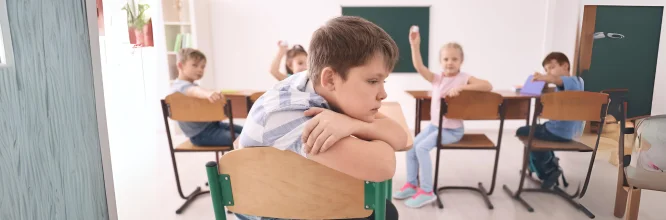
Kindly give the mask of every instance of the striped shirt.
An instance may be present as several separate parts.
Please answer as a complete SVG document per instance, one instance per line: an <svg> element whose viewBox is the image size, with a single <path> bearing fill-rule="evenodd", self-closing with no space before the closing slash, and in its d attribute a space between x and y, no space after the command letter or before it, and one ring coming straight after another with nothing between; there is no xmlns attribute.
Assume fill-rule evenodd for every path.
<svg viewBox="0 0 666 220"><path fill-rule="evenodd" d="M301 136L307 121L312 117L304 117L304 111L312 107L329 108L328 104L324 98L315 93L312 82L308 79L306 71L297 73L282 81L261 96L254 104L249 113L242 132L239 137L239 142L240 148L250 147L271 146L281 150L287 150L292 151L306 157L306 154L302 146ZM276 220L276 218L269 218L234 213L239 220Z"/></svg>
<svg viewBox="0 0 666 220"><path fill-rule="evenodd" d="M270 146L283 150L289 150L297 153L305 157L306 155L302 147L301 136L307 121L312 117L305 117L303 112L312 107L329 108L327 101L322 97L315 93L312 82L308 79L307 70L303 72L297 73L282 81L266 92L255 102L249 113L242 132L239 137L239 144L241 147Z"/></svg>

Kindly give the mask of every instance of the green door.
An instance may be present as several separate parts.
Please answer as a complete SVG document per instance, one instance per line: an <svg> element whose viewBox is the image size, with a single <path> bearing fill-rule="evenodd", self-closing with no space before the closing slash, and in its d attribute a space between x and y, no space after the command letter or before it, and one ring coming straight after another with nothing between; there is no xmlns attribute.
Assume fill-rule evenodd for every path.
<svg viewBox="0 0 666 220"><path fill-rule="evenodd" d="M650 115L651 111L660 35L662 23L663 7L643 6L598 6L596 12L595 32L590 70L583 72L582 76L585 82L585 90L596 92L607 89L614 89L625 88L629 90L628 99L628 117Z"/></svg>

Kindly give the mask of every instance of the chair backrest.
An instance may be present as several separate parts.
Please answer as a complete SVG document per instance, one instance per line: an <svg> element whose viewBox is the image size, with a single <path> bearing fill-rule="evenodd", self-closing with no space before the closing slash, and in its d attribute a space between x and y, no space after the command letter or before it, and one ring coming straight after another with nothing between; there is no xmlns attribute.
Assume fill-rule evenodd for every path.
<svg viewBox="0 0 666 220"><path fill-rule="evenodd" d="M611 89L607 90L602 90L601 92L609 95L610 101L608 108L608 114L614 116L617 120L621 120L626 117L626 106L625 101L626 103L626 97L628 94L628 89Z"/></svg>
<svg viewBox="0 0 666 220"><path fill-rule="evenodd" d="M191 122L202 122L221 121L227 119L225 107L226 101L224 100L216 103L212 103L208 100L190 97L178 92L176 92L166 97L163 101L167 105L169 113L167 116L173 120Z"/></svg>
<svg viewBox="0 0 666 220"><path fill-rule="evenodd" d="M503 102L503 97L499 94L491 92L469 91L463 91L458 96L450 98L445 98L446 106L446 111L444 115L448 118L466 120L492 120L500 118L500 107Z"/></svg>
<svg viewBox="0 0 666 220"><path fill-rule="evenodd" d="M608 94L602 93L579 91L563 91L561 92L548 93L540 96L541 112L540 117L543 118L553 120L589 121L599 121L601 117L605 117L608 103Z"/></svg>
<svg viewBox="0 0 666 220"><path fill-rule="evenodd" d="M361 218L369 216L373 211L364 209L364 192L365 182L352 177L308 159L290 151L284 151L269 147L254 147L235 150L224 155L220 160L220 173L229 175L233 197L233 206L226 207L232 212L249 215L289 219L330 219Z"/></svg>

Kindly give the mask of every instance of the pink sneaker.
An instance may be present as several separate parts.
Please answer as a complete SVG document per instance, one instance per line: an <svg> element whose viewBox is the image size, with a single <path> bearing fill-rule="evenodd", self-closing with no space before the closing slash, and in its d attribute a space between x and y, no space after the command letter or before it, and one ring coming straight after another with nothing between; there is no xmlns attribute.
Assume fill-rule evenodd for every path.
<svg viewBox="0 0 666 220"><path fill-rule="evenodd" d="M417 186L415 186L409 183L406 183L399 191L395 191L393 194L393 198L399 200L406 199L416 194L417 192Z"/></svg>

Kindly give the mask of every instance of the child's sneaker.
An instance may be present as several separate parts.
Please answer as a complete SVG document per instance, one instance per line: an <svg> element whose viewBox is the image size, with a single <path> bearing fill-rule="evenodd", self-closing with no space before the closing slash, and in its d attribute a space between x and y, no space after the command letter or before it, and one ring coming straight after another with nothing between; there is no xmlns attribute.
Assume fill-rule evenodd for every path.
<svg viewBox="0 0 666 220"><path fill-rule="evenodd" d="M417 189L417 187L409 183L406 183L399 191L395 191L393 194L393 198L396 199L400 200L409 198L410 197L411 197L417 193L416 187Z"/></svg>
<svg viewBox="0 0 666 220"><path fill-rule="evenodd" d="M542 181L541 188L544 189L552 189L557 183L558 179L562 174L562 170L559 168L549 173Z"/></svg>
<svg viewBox="0 0 666 220"><path fill-rule="evenodd" d="M411 208L419 208L426 205L436 201L437 197L435 196L433 192L426 192L419 188L416 194L409 199L405 201L405 205Z"/></svg>

